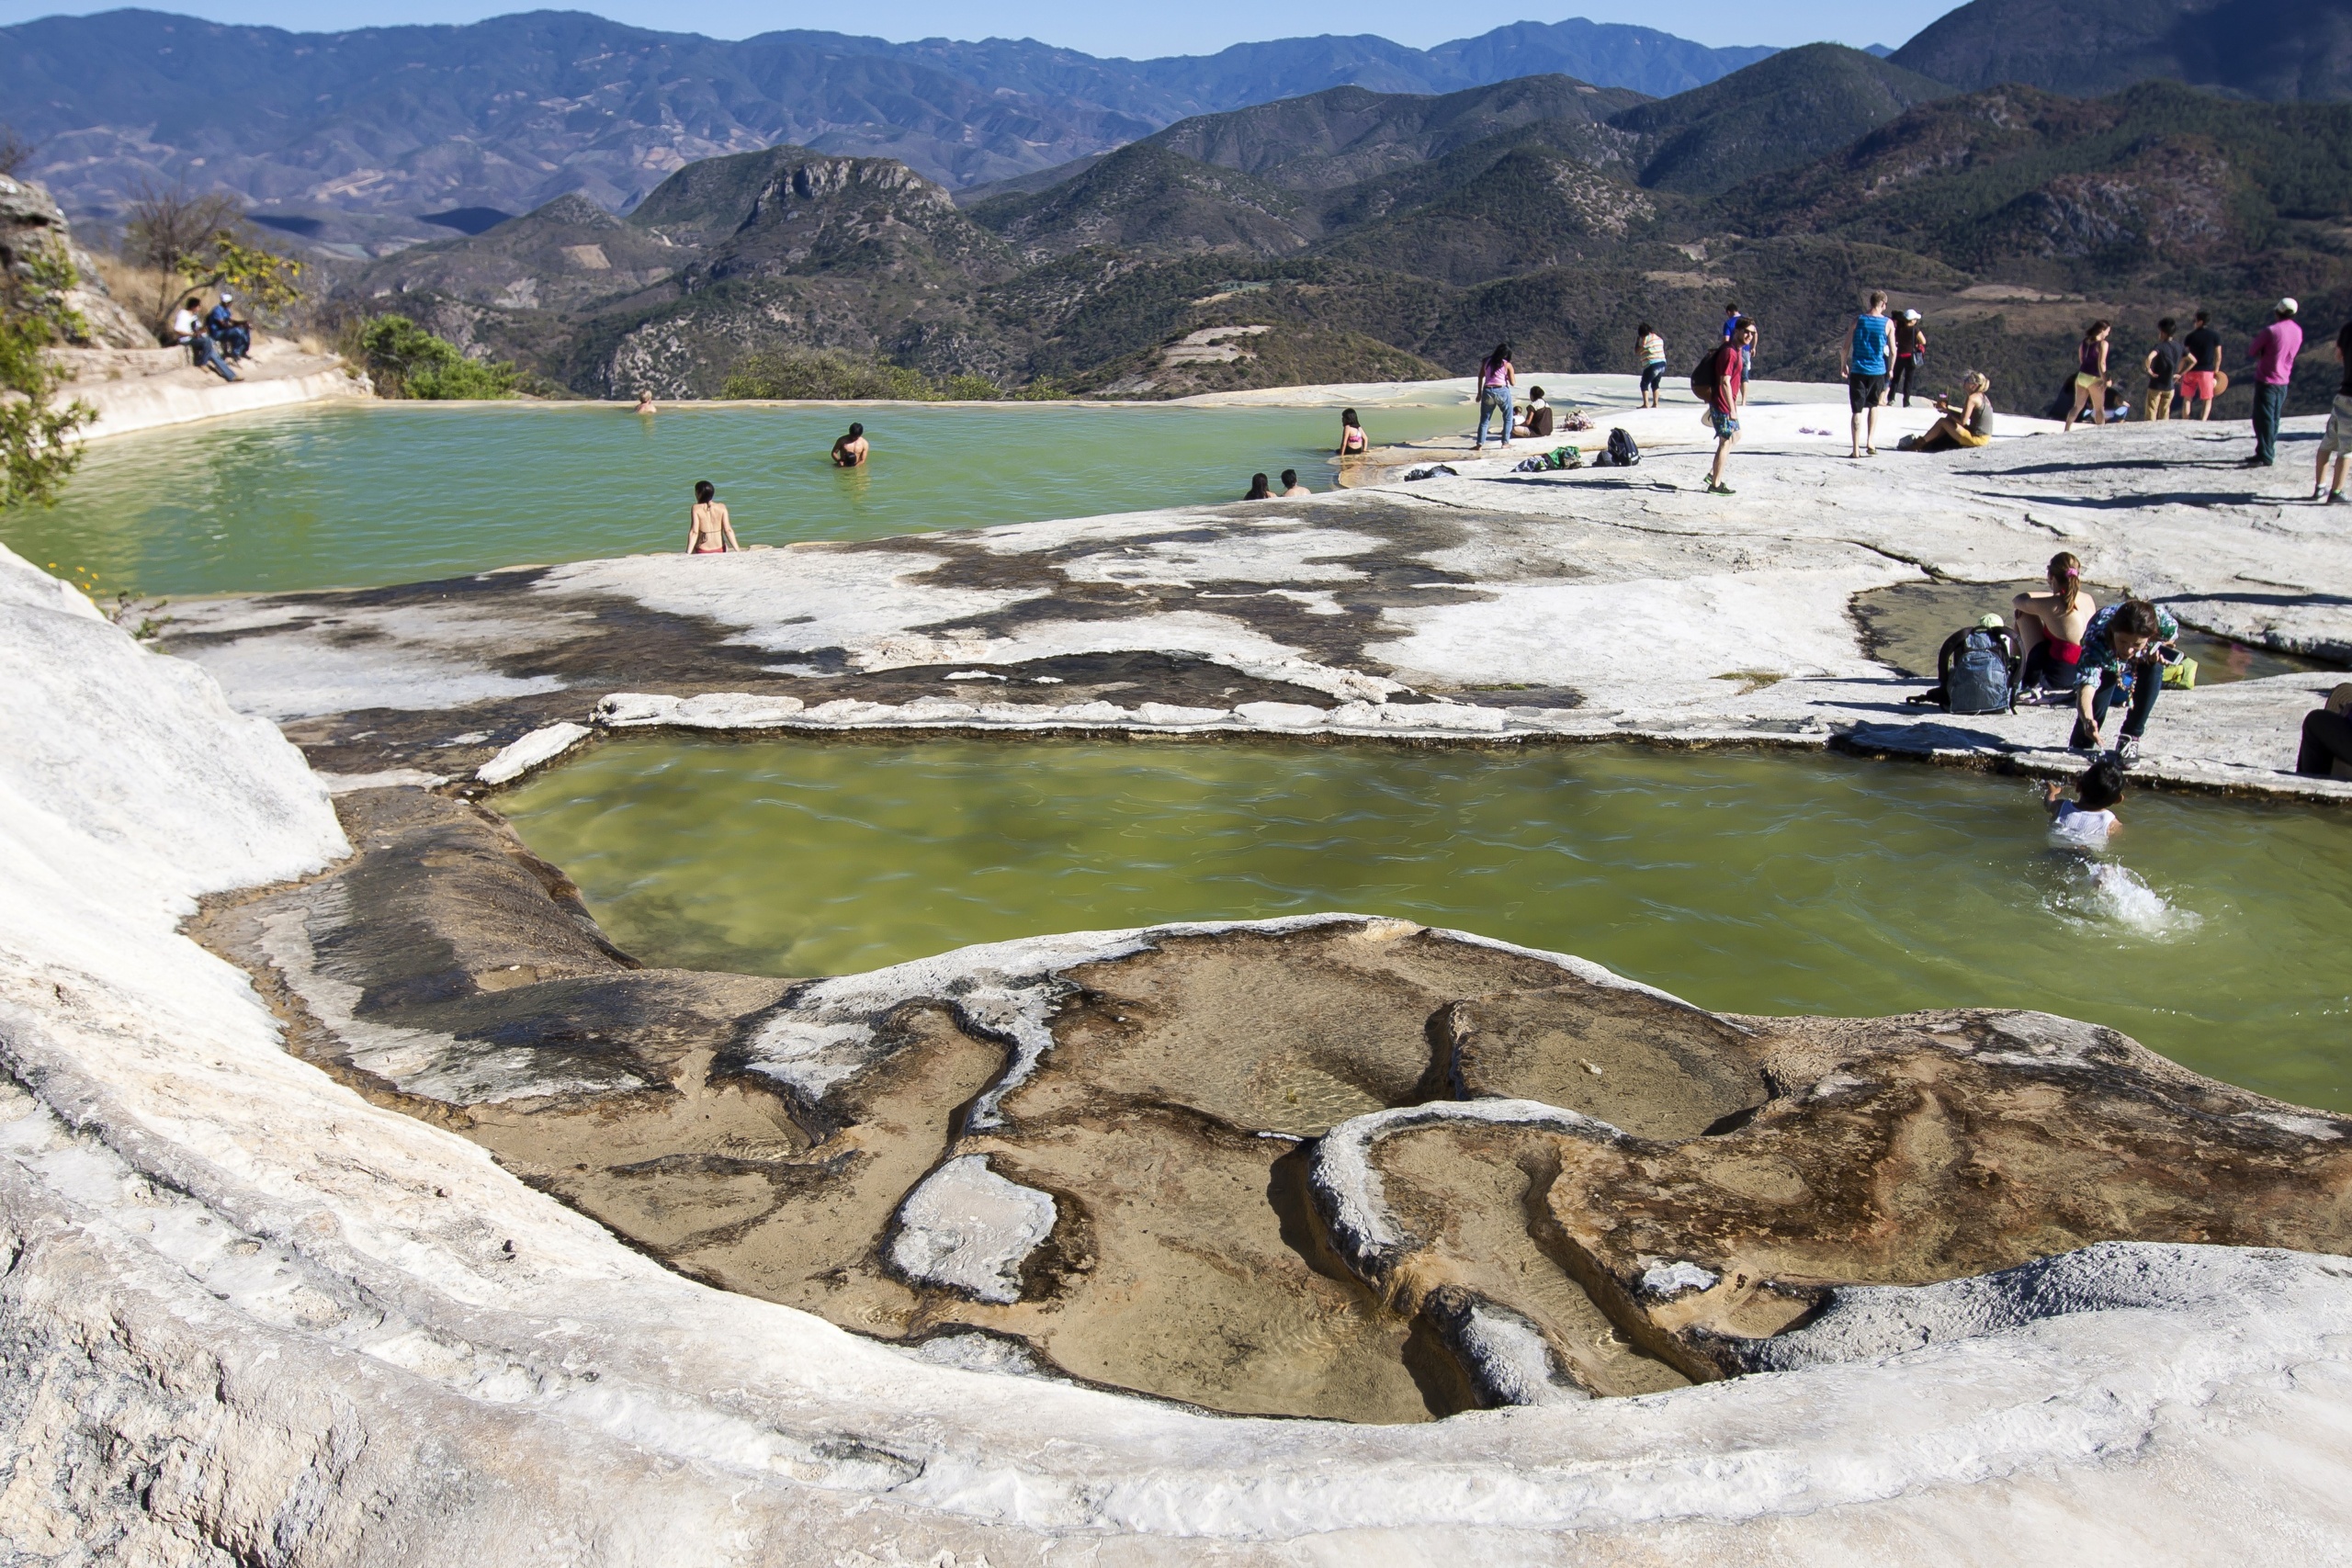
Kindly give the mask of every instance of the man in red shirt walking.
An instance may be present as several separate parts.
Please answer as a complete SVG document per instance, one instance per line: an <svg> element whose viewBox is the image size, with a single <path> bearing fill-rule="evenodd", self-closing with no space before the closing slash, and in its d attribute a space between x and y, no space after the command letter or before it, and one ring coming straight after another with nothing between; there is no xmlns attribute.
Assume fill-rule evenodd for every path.
<svg viewBox="0 0 2352 1568"><path fill-rule="evenodd" d="M2274 321L2253 338L2251 352L2256 379L2253 421L2256 449L2245 467L2270 467L2275 463L2278 435L2294 364L2302 343L2302 332L2295 319L2299 310L2299 302L2291 297L2279 299L2275 307Z"/></svg>
<svg viewBox="0 0 2352 1568"><path fill-rule="evenodd" d="M1741 315L1729 323L1724 343L1710 355L1701 375L1699 389L1709 397L1705 418L1716 435L1717 446L1706 490L1712 494L1729 495L1735 492L1723 481L1727 455L1739 434L1737 412L1744 396L1747 357L1757 337L1753 321Z"/></svg>

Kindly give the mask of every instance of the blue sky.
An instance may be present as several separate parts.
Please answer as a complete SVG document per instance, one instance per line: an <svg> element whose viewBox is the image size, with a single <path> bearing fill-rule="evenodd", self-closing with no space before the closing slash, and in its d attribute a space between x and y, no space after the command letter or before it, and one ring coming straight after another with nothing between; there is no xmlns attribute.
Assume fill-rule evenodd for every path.
<svg viewBox="0 0 2352 1568"><path fill-rule="evenodd" d="M1238 41L1326 33L1374 33L1419 47L1484 32L1515 19L1555 21L1569 16L1648 26L1713 45L1756 44L1783 46L1818 40L1898 45L1957 0L1789 0L1761 5L1726 0L1594 0L1551 9L1480 11L1387 0L1192 0L1181 5L1037 0L978 8L944 0L903 0L885 7L726 0L598 0L571 6L634 25L734 39L781 28L812 28L906 39L925 37L1029 37L1101 55L1144 56L1210 52ZM143 0L149 6L219 19L313 31L412 22L460 22L533 6L477 0ZM59 4L0 0L0 23L112 8L119 0Z"/></svg>

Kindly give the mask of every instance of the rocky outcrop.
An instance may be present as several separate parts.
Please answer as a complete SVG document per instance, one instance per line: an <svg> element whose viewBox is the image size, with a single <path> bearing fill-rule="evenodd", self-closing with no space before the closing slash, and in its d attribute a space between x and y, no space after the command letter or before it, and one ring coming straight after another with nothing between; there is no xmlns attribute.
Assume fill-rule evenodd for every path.
<svg viewBox="0 0 2352 1568"><path fill-rule="evenodd" d="M1958 1011L1869 1021L1718 1017L1571 959L1395 921L1346 917L1096 933L981 947L866 975L798 984L632 967L600 939L569 885L481 808L401 787L346 795L340 808L358 857L323 879L221 910L206 929L276 994L303 1052L378 1099L444 1122L674 1268L895 1341L979 1333L1063 1375L1225 1410L1396 1423L1470 1407L1655 1392L1790 1362L1772 1343L1856 1287L1927 1287L2117 1241L2352 1253L2352 1123L2202 1079L2109 1031L2030 1012Z"/></svg>
<svg viewBox="0 0 2352 1568"><path fill-rule="evenodd" d="M156 334L111 297L92 259L74 244L67 220L50 193L40 185L0 175L0 267L26 286L46 287L33 276L32 265L37 256L62 256L72 266L75 283L60 292L60 301L81 330L71 341L79 345L122 349L153 348L157 343Z"/></svg>

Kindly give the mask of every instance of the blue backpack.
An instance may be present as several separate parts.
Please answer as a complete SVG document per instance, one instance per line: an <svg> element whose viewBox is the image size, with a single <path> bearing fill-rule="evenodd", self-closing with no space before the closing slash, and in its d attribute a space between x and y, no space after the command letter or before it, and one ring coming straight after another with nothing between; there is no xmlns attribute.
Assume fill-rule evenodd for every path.
<svg viewBox="0 0 2352 1568"><path fill-rule="evenodd" d="M1941 706L1949 713L1974 715L2015 711L2020 661L2017 644L2010 628L1973 626L1954 633L1939 650Z"/></svg>

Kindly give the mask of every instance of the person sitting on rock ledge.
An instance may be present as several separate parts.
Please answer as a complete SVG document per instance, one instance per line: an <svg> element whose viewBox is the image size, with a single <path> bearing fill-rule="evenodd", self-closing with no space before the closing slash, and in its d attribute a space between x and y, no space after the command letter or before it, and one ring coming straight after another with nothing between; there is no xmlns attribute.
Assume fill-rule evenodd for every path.
<svg viewBox="0 0 2352 1568"><path fill-rule="evenodd" d="M206 315L204 324L206 334L212 339L226 359L235 363L248 358L251 344L251 323L236 318L233 310L234 296L224 289L212 310Z"/></svg>
<svg viewBox="0 0 2352 1568"><path fill-rule="evenodd" d="M1336 455L1344 457L1363 455L1368 448L1368 438L1362 425L1356 409L1343 410L1341 440Z"/></svg>
<svg viewBox="0 0 2352 1568"><path fill-rule="evenodd" d="M835 441L831 451L831 459L835 466L845 468L859 468L866 462L871 448L865 438L863 423L853 422L845 434Z"/></svg>
<svg viewBox="0 0 2352 1568"><path fill-rule="evenodd" d="M2047 593L2022 592L2013 597L2013 613L2023 652L2020 684L2027 691L2071 692L2080 682L2084 639L2099 605L2081 586L2082 563L2073 553L2061 551L2051 558L2046 569Z"/></svg>
<svg viewBox="0 0 2352 1568"><path fill-rule="evenodd" d="M1242 499L1246 501L1257 501L1274 498L1267 475L1261 471L1252 475L1250 489Z"/></svg>
<svg viewBox="0 0 2352 1568"><path fill-rule="evenodd" d="M717 502L714 483L706 479L697 481L695 487L695 501L690 514L690 529L687 549L689 554L724 553L740 549L726 504Z"/></svg>
<svg viewBox="0 0 2352 1568"><path fill-rule="evenodd" d="M1983 372L1971 370L1963 381L1963 402L1956 409L1946 396L1939 395L1934 403L1942 417L1919 437L1904 436L1898 443L1898 449L1928 452L1980 447L1989 444L1993 428L1993 413L1989 395L1989 378Z"/></svg>
<svg viewBox="0 0 2352 1568"><path fill-rule="evenodd" d="M205 332L198 310L200 301L198 296L189 296L170 320L167 333L174 344L187 347L196 366L213 372L226 381L235 382L240 378L221 358L214 342Z"/></svg>
<svg viewBox="0 0 2352 1568"><path fill-rule="evenodd" d="M2295 772L2300 775L2324 778L2352 779L2352 682L2336 685L2323 706L2306 715L2302 723L2301 742Z"/></svg>
<svg viewBox="0 0 2352 1568"><path fill-rule="evenodd" d="M1555 413L1545 400L1544 389L1538 386L1531 389L1527 405L1520 412L1516 434L1523 436L1547 438L1554 433Z"/></svg>
<svg viewBox="0 0 2352 1568"><path fill-rule="evenodd" d="M2120 702L2128 707L2116 749L2117 761L2126 768L2137 761L2145 728L2162 684L2162 665L2180 657L2172 645L2178 635L2178 625L2168 613L2143 599L2131 599L2095 613L2086 627L2075 690L2077 716L2069 748L2081 752L2098 750L2098 731L2111 707Z"/></svg>

